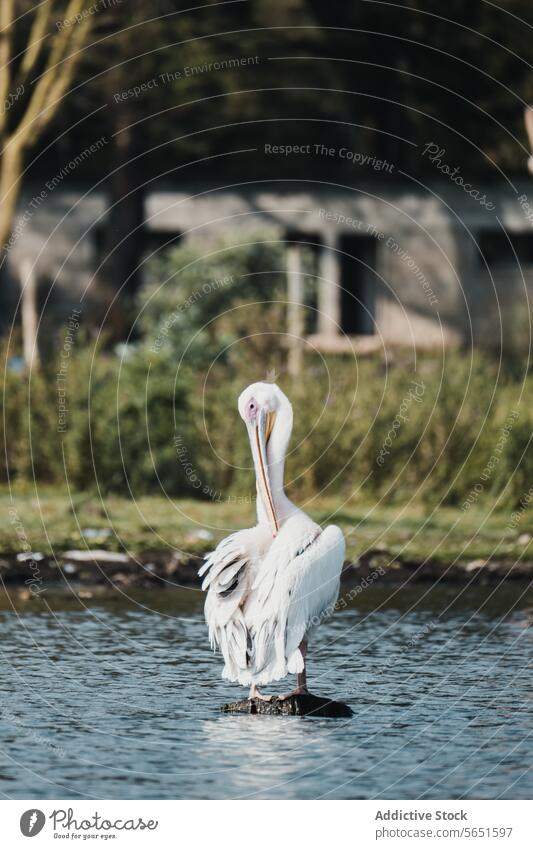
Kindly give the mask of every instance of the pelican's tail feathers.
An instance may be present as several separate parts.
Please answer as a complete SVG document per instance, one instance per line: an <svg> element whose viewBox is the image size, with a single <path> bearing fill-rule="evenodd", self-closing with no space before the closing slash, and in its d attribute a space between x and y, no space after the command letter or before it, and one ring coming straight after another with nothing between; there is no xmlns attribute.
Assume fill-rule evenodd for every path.
<svg viewBox="0 0 533 849"><path fill-rule="evenodd" d="M287 669L288 673L293 674L297 674L302 672L304 668L304 660L300 650L298 649L292 653L288 660L287 665Z"/></svg>

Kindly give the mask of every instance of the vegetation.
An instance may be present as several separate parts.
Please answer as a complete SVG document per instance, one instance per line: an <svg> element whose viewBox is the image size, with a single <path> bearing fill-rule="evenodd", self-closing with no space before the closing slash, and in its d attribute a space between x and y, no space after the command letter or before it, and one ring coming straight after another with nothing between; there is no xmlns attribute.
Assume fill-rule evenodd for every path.
<svg viewBox="0 0 533 849"><path fill-rule="evenodd" d="M523 386L498 374L496 366L479 357L473 364L457 354L443 364L428 357L418 360L416 372L411 362L398 360L387 367L376 357L356 362L338 358L327 360L308 358L303 379L294 385L283 372L277 380L289 394L295 407L295 430L286 473L291 491L299 497L319 495L383 499L386 504L416 503L457 505L466 511L489 496L503 506L516 507L533 480L533 453L529 448L532 429L531 412L516 400ZM249 496L252 489L248 444L236 410L236 398L244 386L278 368L284 352L274 349L266 356L267 340L259 352L246 339L235 346L233 360L200 370L179 364L170 356L155 356L142 347L122 362L114 355L83 351L73 354L66 383L68 412L64 431L58 431L58 396L53 363L30 380L8 372L4 393L6 454L0 460L2 475L15 483L68 484L75 491L131 494L135 497L163 490L171 496L224 500L231 495ZM533 378L527 377L524 397L533 390Z"/></svg>
<svg viewBox="0 0 533 849"><path fill-rule="evenodd" d="M182 180L184 163L198 162L193 176L219 177L222 162L226 179L271 178L273 159L263 154L264 143L319 144L349 148L385 159L412 175L435 173L422 151L425 142L438 141L452 167L460 165L463 175L499 176L497 169L523 174L527 157L522 107L533 97L533 78L528 60L532 14L523 0L510 0L502 5L451 0L429 4L416 0L390 5L309 0L209 3L194 7L179 0L155 0L150 4L109 4L115 18L113 30L102 32L101 13L92 16L97 33L90 51L84 52L84 64L75 97L68 98L41 146L51 145L46 157L62 165L68 147L70 157L85 146L87 138L112 137L120 109L126 109L136 138L130 140L145 181L163 175ZM276 176L309 178L309 157L292 157L276 160ZM313 157L312 173L349 180L345 165L339 158ZM108 174L116 156L112 143L87 165L86 175ZM128 99L115 101L114 94L155 80L151 87ZM214 63L243 57L245 61L217 68ZM252 152L235 158L230 152L245 149ZM32 173L39 174L44 166L38 160ZM116 143L128 144L121 132ZM95 116L77 125L97 108Z"/></svg>
<svg viewBox="0 0 533 849"><path fill-rule="evenodd" d="M14 212L28 155L35 146L59 110L79 67L84 48L88 42L94 16L86 13L84 0L71 0L57 3L53 0L45 0L29 9L28 4L10 0L4 0L0 6L0 196L0 246L5 246L9 239Z"/></svg>
<svg viewBox="0 0 533 849"><path fill-rule="evenodd" d="M533 471L531 394L533 379L518 360L501 364L481 354L447 353L442 357L398 352L393 359L307 356L300 381L286 375L284 338L270 329L284 326L284 251L269 233L243 243L231 241L174 248L147 262L143 287L135 294L138 317L123 358L114 353L109 339L78 333L64 362L65 340L57 337L40 371L19 372L3 361L0 477L13 487L36 547L46 547L45 528L56 542L79 542L78 516L69 507L71 497L86 521L109 522L98 506L101 497L135 546L153 543L152 519L170 544L180 544L190 521L226 527L251 520L253 487L246 436L235 409L235 399L247 382L276 378L295 403L295 430L287 467L288 490L323 521L331 512L359 544L416 545L423 527L424 551L436 544L450 556L466 541L473 557L501 537L512 548L530 520ZM144 187L163 181L214 179L241 183L273 177L361 184L361 170L346 171L346 159L315 155L314 144L346 148L388 161L411 177L439 176L423 152L425 143L439 142L445 161L465 174L526 173L522 107L533 95L531 68L521 57L529 48L528 10L516 0L501 6L452 0L430 11L417 0L398 5L333 2L210 3L188 12L188 4L156 0L144 20L139 5L115 4L111 21L98 13L84 15L81 2L2 0L0 19L3 104L0 108L0 244L7 244L23 170L41 186L99 137L107 141L91 157L82 157L73 180L96 179L109 191L111 205L100 272L112 295L134 278L141 238ZM263 152L265 144L310 145L310 156L271 159ZM36 328L36 293L29 280L25 290L31 334L24 353L29 366ZM246 59L213 70L214 63L234 57ZM176 519L177 498L183 501L186 520ZM42 524L33 485L46 515Z"/></svg>
<svg viewBox="0 0 533 849"><path fill-rule="evenodd" d="M236 412L236 399L247 383L276 379L294 402L295 418L293 439L287 462L287 486L298 499L331 498L367 503L369 498L386 505L424 504L431 509L450 504L465 513L488 501L505 510L520 508L533 480L532 413L525 401L533 391L533 375L522 376L515 363L495 362L480 353L446 352L442 359L431 354L413 356L400 351L387 363L378 354L364 358L305 356L303 375L296 380L287 375L283 328L286 305L276 294L282 287L283 247L273 239L256 237L243 243L220 242L203 252L193 244L173 249L149 264L145 284L139 295L139 340L125 347L122 358L109 350L106 339L90 340L79 327L71 331L40 371L30 374L5 368L1 441L7 448L0 458L0 474L15 485L68 485L71 491L140 497L157 494L220 503L232 498L251 503L254 491L246 433Z"/></svg>
<svg viewBox="0 0 533 849"><path fill-rule="evenodd" d="M32 551L58 555L68 549L93 547L127 551L136 554L148 549L169 548L198 553L206 551L233 529L249 526L254 522L254 504L231 499L219 502L166 498L162 496L141 496L135 500L113 495L101 499L91 494L72 494L65 488L39 487L38 492L28 487L16 489L11 497L7 492L0 493L0 512L6 517L14 507ZM511 527L509 511L493 511L491 505L476 506L464 514L449 506L434 510L421 503L387 505L382 502L375 504L354 499L342 502L337 498L320 497L304 502L305 509L321 524L335 522L341 526L346 537L348 558L354 559L366 551L377 550L402 559L420 562L427 558L445 565L458 561L497 558L530 559L533 551L531 539L532 517L525 515L520 527ZM20 526L13 522L3 522L0 532L0 553L7 554L21 549ZM213 534L209 539L202 538L199 530Z"/></svg>

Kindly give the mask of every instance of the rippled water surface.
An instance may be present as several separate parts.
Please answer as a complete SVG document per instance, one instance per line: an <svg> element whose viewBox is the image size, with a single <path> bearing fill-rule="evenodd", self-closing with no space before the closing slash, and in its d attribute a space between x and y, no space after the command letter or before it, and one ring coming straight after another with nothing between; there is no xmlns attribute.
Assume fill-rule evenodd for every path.
<svg viewBox="0 0 533 849"><path fill-rule="evenodd" d="M221 662L208 649L200 594L192 589L140 594L131 600L108 595L82 601L49 595L45 603L17 604L16 595L4 601L0 616L0 646L3 660L0 686L1 794L13 798L65 797L131 798L531 798L532 735L531 630L533 597L517 585L497 590L369 588L319 630L310 655L310 684L316 693L348 701L355 713L351 720L337 720L220 715L218 705L243 694L243 690L220 680Z"/></svg>

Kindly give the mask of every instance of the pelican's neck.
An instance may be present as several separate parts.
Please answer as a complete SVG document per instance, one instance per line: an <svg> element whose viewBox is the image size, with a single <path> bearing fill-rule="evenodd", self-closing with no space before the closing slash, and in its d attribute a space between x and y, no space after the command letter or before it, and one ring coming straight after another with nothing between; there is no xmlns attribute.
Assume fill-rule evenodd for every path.
<svg viewBox="0 0 533 849"><path fill-rule="evenodd" d="M280 523L280 525L297 509L286 495L284 489L284 476L285 458L292 429L292 415L284 415L280 412L277 416L267 447L268 474L273 504ZM257 515L259 524L269 523L269 518L258 484L257 486Z"/></svg>

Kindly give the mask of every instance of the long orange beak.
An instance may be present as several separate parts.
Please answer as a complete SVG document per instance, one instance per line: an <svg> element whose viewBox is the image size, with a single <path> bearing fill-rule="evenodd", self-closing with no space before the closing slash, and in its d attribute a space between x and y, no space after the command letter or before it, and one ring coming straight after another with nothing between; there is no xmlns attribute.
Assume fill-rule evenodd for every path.
<svg viewBox="0 0 533 849"><path fill-rule="evenodd" d="M275 537L279 531L279 523L273 499L268 469L267 454L267 446L274 425L276 414L271 412L270 413L260 410L254 424L250 425L249 432L258 488L260 494L271 525L272 535Z"/></svg>

